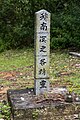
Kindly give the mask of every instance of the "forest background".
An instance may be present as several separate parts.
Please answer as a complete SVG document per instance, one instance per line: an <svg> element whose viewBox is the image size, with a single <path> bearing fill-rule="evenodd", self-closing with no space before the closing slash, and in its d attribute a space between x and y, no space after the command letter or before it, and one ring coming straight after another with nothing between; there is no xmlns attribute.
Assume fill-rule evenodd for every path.
<svg viewBox="0 0 80 120"><path fill-rule="evenodd" d="M34 47L34 28L35 16L35 12L36 12L42 9L46 9L47 11L51 13L51 40L50 44L52 49L62 48L60 49L72 47L77 48L79 49L80 47L80 1L78 0L39 0L0 0L0 50L1 52L5 50L13 49L17 49L27 47Z"/></svg>

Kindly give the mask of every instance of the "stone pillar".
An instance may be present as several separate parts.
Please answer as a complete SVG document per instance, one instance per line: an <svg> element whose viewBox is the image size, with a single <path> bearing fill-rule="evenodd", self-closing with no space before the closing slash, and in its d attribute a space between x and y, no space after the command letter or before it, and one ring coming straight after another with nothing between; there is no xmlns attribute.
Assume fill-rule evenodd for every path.
<svg viewBox="0 0 80 120"><path fill-rule="evenodd" d="M36 95L41 94L39 93L44 93L48 91L49 91L50 87L49 89L49 62L50 46L50 13L43 9L44 10L41 10L35 13L36 20L35 23L35 33L34 40L35 38L34 42L35 40L34 44L35 43L34 49L35 47L35 58L34 71L35 87L35 91Z"/></svg>

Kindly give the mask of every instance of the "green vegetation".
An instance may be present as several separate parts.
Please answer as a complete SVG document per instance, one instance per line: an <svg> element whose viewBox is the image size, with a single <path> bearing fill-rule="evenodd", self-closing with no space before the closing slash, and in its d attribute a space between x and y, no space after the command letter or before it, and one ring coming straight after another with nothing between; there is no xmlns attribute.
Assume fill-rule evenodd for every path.
<svg viewBox="0 0 80 120"><path fill-rule="evenodd" d="M55 83L60 84L62 86L67 86L67 87L69 91L73 91L79 94L80 94L80 73L79 75L80 71L80 59L72 56L69 56L69 54L65 52L57 52L53 53L52 51L51 56L51 61L50 74L52 76L51 79L52 79L51 81L55 86Z"/></svg>
<svg viewBox="0 0 80 120"><path fill-rule="evenodd" d="M13 87L13 89L17 88L18 89L28 87L33 87L34 83L34 54L33 49L23 49L23 50L7 51L0 54L0 84L2 84L4 86L8 86L12 89ZM50 57L50 81L52 86L67 86L67 88L71 91L75 91L75 92L80 94L80 59L69 56L69 55L64 49L64 53L63 51L52 51Z"/></svg>
<svg viewBox="0 0 80 120"><path fill-rule="evenodd" d="M23 47L30 46L28 47L33 46L34 40L33 41L34 28L34 24L35 18L34 16L35 12L41 9L45 9L51 13L51 48L62 48L73 47L80 48L80 1L78 0L66 0L68 1L62 0L0 0L0 51L4 51L6 49L25 48Z"/></svg>
<svg viewBox="0 0 80 120"><path fill-rule="evenodd" d="M6 53L6 51L0 54L0 64L1 68L0 66L0 71L13 70L17 70L15 69L20 68L26 66L30 66L34 64L33 61L34 56L33 55L34 52L32 48L31 50L30 48L26 50L25 49L19 50L8 50Z"/></svg>
<svg viewBox="0 0 80 120"><path fill-rule="evenodd" d="M36 109L34 111L33 109L32 116L33 120L38 120L39 111L40 110Z"/></svg>
<svg viewBox="0 0 80 120"><path fill-rule="evenodd" d="M34 50L32 49L24 49L22 50L14 50L16 51L12 50L6 51L0 54L0 85L6 86L8 86L6 87L11 86L9 87L14 89L15 88L19 89L21 87L23 88L26 84L26 87L32 87L33 85L33 73L34 57Z"/></svg>
<svg viewBox="0 0 80 120"><path fill-rule="evenodd" d="M1 120L2 118L6 120L10 120L11 112L10 113L10 108L8 104L4 105L3 103L0 103L0 116Z"/></svg>
<svg viewBox="0 0 80 120"><path fill-rule="evenodd" d="M29 87L33 87L34 85L34 53L34 49L23 49L21 50L11 50L3 52L0 55L0 86L1 84L4 88L8 87L8 89L17 89ZM50 58L50 78L51 86L55 87L58 86L66 86L67 88L70 92L74 91L76 93L80 95L80 59L76 58L73 57L68 55L68 54L65 49L64 51L51 51ZM3 103L0 103L0 118L2 118L6 120L10 120L10 108L8 104L4 105ZM38 112L40 111L35 110L32 114L33 119L36 120L38 119ZM45 97L46 99L46 95L45 93Z"/></svg>

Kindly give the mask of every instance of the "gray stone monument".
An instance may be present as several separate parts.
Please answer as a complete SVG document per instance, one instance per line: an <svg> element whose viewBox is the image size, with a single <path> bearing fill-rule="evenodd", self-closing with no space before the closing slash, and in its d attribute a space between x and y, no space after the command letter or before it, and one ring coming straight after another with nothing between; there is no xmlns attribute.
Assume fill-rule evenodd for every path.
<svg viewBox="0 0 80 120"><path fill-rule="evenodd" d="M61 120L63 119L65 120L66 118L71 120L72 119L74 120L74 114L75 112L77 116L77 120L80 120L80 114L78 117L78 113L80 113L80 103L74 103L72 104L63 102L64 99L61 98L60 100L59 96L58 94L57 100L54 93L49 93L48 92L50 88L49 87L49 61L50 43L50 13L45 10L41 10L37 12L36 13L35 31L35 70L34 74L35 80L35 93L34 92L34 88L29 88L17 90L8 90L7 94L9 103L10 103L12 115L13 119L10 120L59 120L57 119ZM42 93L46 93L47 91L47 96L45 97L46 96ZM60 101L61 99L63 100L60 103ZM64 96L62 95L61 95L62 97ZM53 90L51 91L53 92ZM36 93L36 95L34 94ZM39 95L40 94L42 95ZM67 111L69 112L66 112ZM62 113L64 114L61 114Z"/></svg>
<svg viewBox="0 0 80 120"><path fill-rule="evenodd" d="M50 87L49 89L49 62L50 46L50 13L47 11L43 9L35 13L36 20L35 23L35 35L34 40L35 38L34 42L35 40L35 60L34 71L35 87L35 91L36 95L41 94L42 94L49 91Z"/></svg>

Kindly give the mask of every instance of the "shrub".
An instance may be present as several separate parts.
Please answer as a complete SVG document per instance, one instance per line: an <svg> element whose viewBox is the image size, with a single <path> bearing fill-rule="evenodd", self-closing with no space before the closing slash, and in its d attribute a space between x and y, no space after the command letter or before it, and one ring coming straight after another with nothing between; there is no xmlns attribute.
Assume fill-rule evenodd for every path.
<svg viewBox="0 0 80 120"><path fill-rule="evenodd" d="M69 1L61 0L22 0L1 0L0 3L0 29L0 51L2 51L5 49L9 49L22 48L26 46L32 46L34 42L34 24L35 18L34 16L35 12L41 9L45 9L51 13L51 48L65 48L75 46L79 48L80 46L80 23L79 25L80 19L80 6L79 8L80 2L77 0L67 0Z"/></svg>

